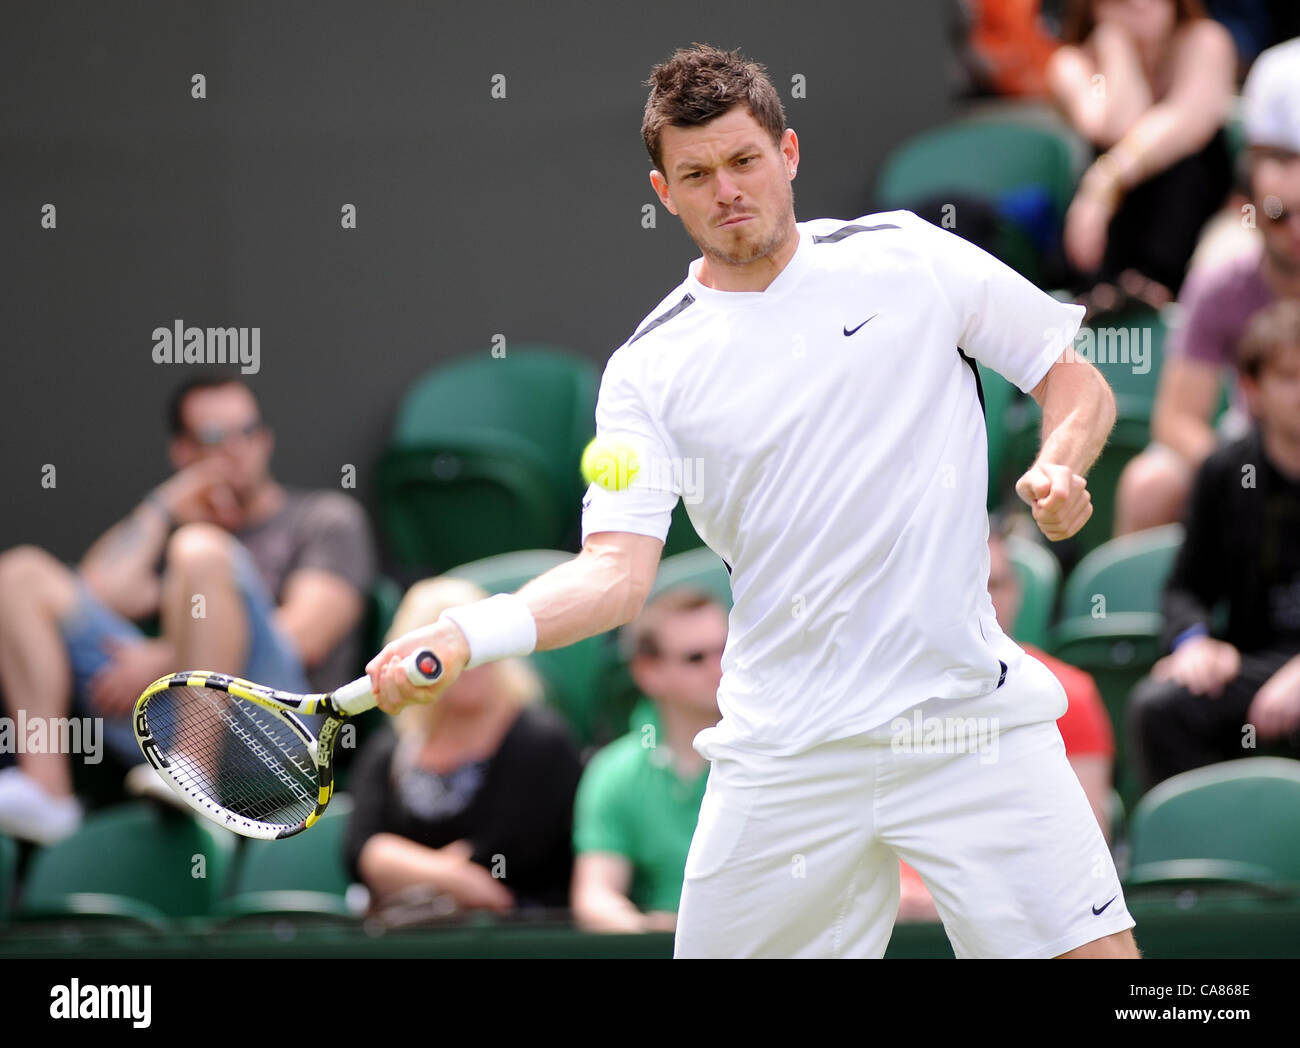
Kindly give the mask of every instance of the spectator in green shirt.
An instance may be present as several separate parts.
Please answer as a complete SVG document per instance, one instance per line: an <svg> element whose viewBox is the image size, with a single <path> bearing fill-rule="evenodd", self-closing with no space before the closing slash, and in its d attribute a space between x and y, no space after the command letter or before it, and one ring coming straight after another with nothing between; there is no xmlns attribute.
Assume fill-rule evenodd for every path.
<svg viewBox="0 0 1300 1048"><path fill-rule="evenodd" d="M632 932L674 930L686 859L708 777L708 764L691 746L695 735L719 721L716 694L721 678L721 659L727 636L727 612L711 594L690 587L675 587L650 601L624 634L634 681L650 702L639 706L632 719L633 730L596 753L584 771L577 793L574 824L575 861L571 904L578 927L591 931Z"/></svg>

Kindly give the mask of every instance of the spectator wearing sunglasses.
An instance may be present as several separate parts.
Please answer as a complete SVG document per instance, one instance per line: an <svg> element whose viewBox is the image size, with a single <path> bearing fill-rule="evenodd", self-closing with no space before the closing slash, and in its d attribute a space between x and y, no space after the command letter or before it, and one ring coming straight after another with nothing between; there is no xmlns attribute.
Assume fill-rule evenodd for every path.
<svg viewBox="0 0 1300 1048"><path fill-rule="evenodd" d="M1152 443L1126 467L1118 486L1115 529L1117 536L1179 520L1185 510L1196 472L1215 448L1249 433L1251 417L1239 384L1235 382L1237 347L1253 317L1278 300L1300 298L1300 38L1264 51L1253 65L1243 90L1243 115L1252 202L1250 213L1258 233L1255 249L1231 260L1195 269L1187 279L1179 301L1181 319L1168 344L1152 414ZM1214 417L1224 389L1237 385L1232 406L1216 423Z"/></svg>
<svg viewBox="0 0 1300 1048"><path fill-rule="evenodd" d="M74 703L82 715L104 718L103 742L119 761L132 767L127 788L152 793L162 782L142 760L129 719L135 701L147 684L175 669L215 669L293 692L328 691L350 679L361 654L358 630L376 565L371 534L361 506L341 492L284 488L269 472L274 442L252 390L237 378L209 375L183 383L168 404L172 476L146 494L125 519L101 536L74 569L36 546L20 546L0 554L0 691L11 717L24 709L28 721L66 717ZM68 752L26 753L0 773L0 832L48 844L72 832L81 821ZM149 636L138 623L157 620L157 636Z"/></svg>
<svg viewBox="0 0 1300 1048"><path fill-rule="evenodd" d="M617 932L673 931L686 861L708 777L708 763L691 747L694 737L720 720L716 696L722 673L721 660L727 637L727 613L714 597L701 590L685 586L668 590L647 604L639 617L627 626L622 638L636 685L649 700L633 717L634 728L591 758L579 785L574 818L575 862L571 901L577 926L590 931Z"/></svg>

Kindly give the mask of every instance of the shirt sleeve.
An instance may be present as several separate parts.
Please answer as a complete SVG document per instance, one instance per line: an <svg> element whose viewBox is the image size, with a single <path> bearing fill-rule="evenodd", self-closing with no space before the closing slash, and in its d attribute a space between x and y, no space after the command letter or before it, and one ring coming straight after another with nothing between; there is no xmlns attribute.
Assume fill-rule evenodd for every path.
<svg viewBox="0 0 1300 1048"><path fill-rule="evenodd" d="M326 571L341 577L365 594L373 583L376 569L376 558L369 526L364 513L357 503L341 493L325 492L315 499L305 515L301 550L294 564L295 569L310 568Z"/></svg>
<svg viewBox="0 0 1300 1048"><path fill-rule="evenodd" d="M578 788L575 804L574 829L574 850L576 854L597 852L617 854L632 859L635 853L629 838L629 823L620 813L620 799L625 793L619 787L616 764L611 760L614 752L608 750L593 756L583 773Z"/></svg>
<svg viewBox="0 0 1300 1048"><path fill-rule="evenodd" d="M1170 334L1168 348L1169 354L1216 366L1231 366L1235 356L1235 343L1223 319L1234 314L1231 304L1220 301L1223 297L1217 290L1219 270L1197 269L1188 275L1179 297L1181 318Z"/></svg>
<svg viewBox="0 0 1300 1048"><path fill-rule="evenodd" d="M1083 306L1059 302L992 255L964 239L908 212L897 213L916 235L927 255L940 291L952 309L958 325L958 346L979 362L1004 376L1026 394L1034 389L1073 340L1085 311Z"/></svg>
<svg viewBox="0 0 1300 1048"><path fill-rule="evenodd" d="M647 405L644 381L625 353L626 346L612 356L606 366L599 391L595 416L597 436L627 443L637 452L639 470L628 487L620 491L607 490L594 483L589 486L582 503L582 542L596 532L613 531L641 534L664 540L669 530L673 511L681 494L680 459Z"/></svg>

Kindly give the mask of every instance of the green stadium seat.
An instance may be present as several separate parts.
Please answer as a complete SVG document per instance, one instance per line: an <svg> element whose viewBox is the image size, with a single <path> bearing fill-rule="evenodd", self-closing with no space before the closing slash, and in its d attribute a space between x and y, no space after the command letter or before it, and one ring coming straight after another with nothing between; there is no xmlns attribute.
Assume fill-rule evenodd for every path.
<svg viewBox="0 0 1300 1048"><path fill-rule="evenodd" d="M1021 590L1021 605L1013 628L1015 640L1045 649L1049 643L1049 632L1060 584L1060 569L1056 558L1040 544L1012 534L1005 539L1008 558L1016 570Z"/></svg>
<svg viewBox="0 0 1300 1048"><path fill-rule="evenodd" d="M7 922L10 916L17 880L18 844L11 838L0 834L0 924Z"/></svg>
<svg viewBox="0 0 1300 1048"><path fill-rule="evenodd" d="M250 840L244 842L236 871L233 893L219 903L218 912L226 917L241 918L287 915L312 915L329 918L353 918L346 900L349 879L344 860L344 834L353 806L352 797L336 795L321 820L308 831L278 841Z"/></svg>
<svg viewBox="0 0 1300 1048"><path fill-rule="evenodd" d="M366 662L383 647L385 637L391 625L403 595L402 587L394 580L386 576L380 576L375 581L368 596L364 631L365 643L365 652L363 657Z"/></svg>
<svg viewBox="0 0 1300 1048"><path fill-rule="evenodd" d="M1121 473L1130 460L1145 449L1150 440L1150 424L1167 333L1166 315L1140 303L1098 316L1075 340L1076 350L1095 364L1112 388L1116 400L1117 422L1101 455L1088 474L1088 484L1095 512L1075 538L1082 552L1094 550L1113 535L1115 495ZM1008 423L1007 452L1011 467L1022 471L1032 463L1040 444L1041 412L1031 397L1016 405L1016 411Z"/></svg>
<svg viewBox="0 0 1300 1048"><path fill-rule="evenodd" d="M721 558L706 546L698 549L666 557L661 561L651 596L657 595L674 586L681 585L692 585L703 589L715 596L728 611L732 605L730 574Z"/></svg>
<svg viewBox="0 0 1300 1048"><path fill-rule="evenodd" d="M1181 525L1170 525L1111 540L1084 557L1067 578L1062 597L1061 620L1053 632L1049 648L1057 657L1090 673L1095 679L1115 729L1117 788L1130 808L1137 796L1136 781L1128 764L1124 711L1129 693L1159 656L1162 630L1161 593L1184 533Z"/></svg>
<svg viewBox="0 0 1300 1048"><path fill-rule="evenodd" d="M91 815L71 837L38 851L29 865L17 915L24 920L50 920L119 918L159 928L175 918L211 916L224 892L237 844L233 834L181 812L149 802L134 802Z"/></svg>
<svg viewBox="0 0 1300 1048"><path fill-rule="evenodd" d="M914 136L891 152L884 162L876 184L876 200L882 209L909 207L919 200L939 196L946 192L981 197L993 203L1015 196L1025 199L1027 194L1041 193L1058 230L1078 179L1078 163L1068 132L1043 124L1010 119L964 119ZM1032 240L1015 221L1002 221L993 253L1030 279L1038 280L1042 261Z"/></svg>
<svg viewBox="0 0 1300 1048"><path fill-rule="evenodd" d="M666 537L661 556L665 558L684 552L702 547L703 543L690 520L685 502L679 499L673 513L669 531Z"/></svg>
<svg viewBox="0 0 1300 1048"><path fill-rule="evenodd" d="M594 413L598 383L597 369L587 360L550 347L512 347L502 359L481 352L435 369L415 382L399 407L391 438L378 466L379 518L393 553L403 565L432 574L498 552L574 544L584 482L578 468L583 448L594 433Z"/></svg>
<svg viewBox="0 0 1300 1048"><path fill-rule="evenodd" d="M1154 787L1137 805L1131 821L1131 866L1125 881L1126 888L1184 888L1195 885L1244 885L1266 894L1279 894L1300 898L1300 761L1271 757L1251 757L1181 773Z"/></svg>
<svg viewBox="0 0 1300 1048"><path fill-rule="evenodd" d="M607 633L588 638L563 648L535 652L528 658L545 682L548 702L565 717L580 747L612 737L610 733L621 733L621 725L611 723L603 706L604 685L610 661L614 658L612 634ZM547 549L536 549L502 554L455 567L444 574L474 582L490 594L516 591L533 578L574 557L573 553Z"/></svg>
<svg viewBox="0 0 1300 1048"><path fill-rule="evenodd" d="M999 373L981 364L977 364L983 396L988 448L988 508L993 509L1000 505L1015 480L1007 475L1009 411L1020 395L1019 390Z"/></svg>

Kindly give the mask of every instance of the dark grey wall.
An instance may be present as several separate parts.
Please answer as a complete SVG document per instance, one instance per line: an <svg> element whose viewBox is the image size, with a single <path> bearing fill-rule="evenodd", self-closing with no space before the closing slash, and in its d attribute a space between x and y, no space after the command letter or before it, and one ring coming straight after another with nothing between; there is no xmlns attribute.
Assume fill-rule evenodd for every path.
<svg viewBox="0 0 1300 1048"><path fill-rule="evenodd" d="M360 496L369 504L372 466L404 383L440 360L488 345L491 335L568 346L600 364L674 284L696 252L675 218L660 209L657 229L641 228L641 206L653 200L639 127L649 67L694 39L739 48L768 66L802 142L796 193L798 218L851 217L867 209L871 176L889 146L950 115L941 4L937 1L821 3L659 1L653 4L305 2L58 2L4 4L0 49L0 215L4 329L0 547L34 541L70 560L166 473L161 403L187 369L152 362L152 330L173 323L261 327L261 371L250 379L278 436L275 472L296 485L337 485L343 463L357 464ZM344 203L357 205L358 229L339 228ZM207 75L207 100L191 99L193 73ZM40 210L57 205L58 230L41 229ZM795 73L807 77L807 99L789 98ZM507 99L489 95L496 73L506 75ZM40 486L45 463L57 466L57 487Z"/></svg>

